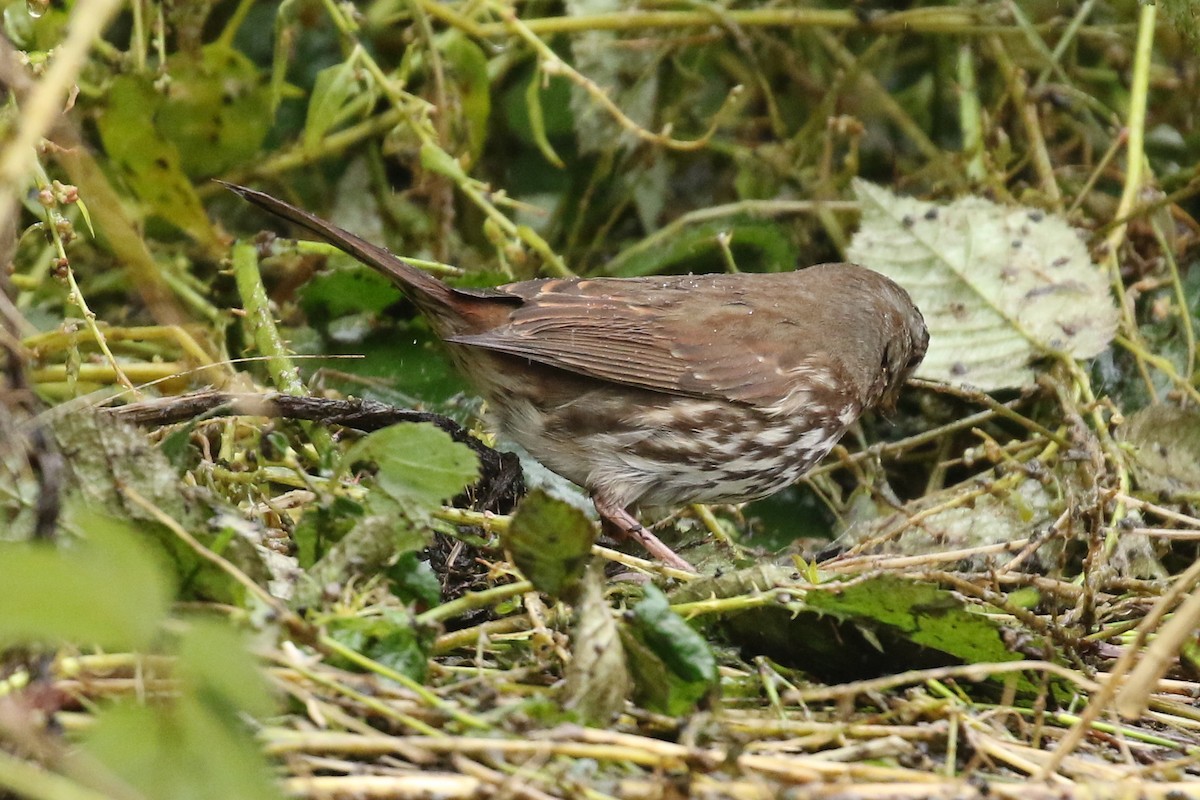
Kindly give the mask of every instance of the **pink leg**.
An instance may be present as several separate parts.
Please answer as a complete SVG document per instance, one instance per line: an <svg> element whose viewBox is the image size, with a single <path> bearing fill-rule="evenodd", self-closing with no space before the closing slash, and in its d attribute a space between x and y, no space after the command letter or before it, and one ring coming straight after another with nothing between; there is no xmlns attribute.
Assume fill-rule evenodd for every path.
<svg viewBox="0 0 1200 800"><path fill-rule="evenodd" d="M679 569L695 573L695 568L683 559L649 531L632 515L625 509L599 496L593 496L593 502L600 516L615 526L623 535L640 543L647 552L664 564Z"/></svg>

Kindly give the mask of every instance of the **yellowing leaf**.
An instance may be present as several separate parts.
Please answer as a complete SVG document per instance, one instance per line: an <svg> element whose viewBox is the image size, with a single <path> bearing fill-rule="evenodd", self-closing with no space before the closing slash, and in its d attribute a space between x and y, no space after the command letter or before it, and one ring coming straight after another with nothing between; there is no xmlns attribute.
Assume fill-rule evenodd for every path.
<svg viewBox="0 0 1200 800"><path fill-rule="evenodd" d="M163 99L145 77L134 75L122 75L112 82L107 107L97 120L97 125L105 150L139 199L151 213L168 221L203 243L213 240L211 225L190 180L185 175L179 150L175 143L164 137L154 124L154 119Z"/></svg>

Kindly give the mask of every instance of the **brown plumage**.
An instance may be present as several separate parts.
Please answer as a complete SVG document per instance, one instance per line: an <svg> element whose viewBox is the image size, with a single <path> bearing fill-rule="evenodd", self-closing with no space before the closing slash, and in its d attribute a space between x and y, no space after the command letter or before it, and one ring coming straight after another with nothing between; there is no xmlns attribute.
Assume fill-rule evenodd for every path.
<svg viewBox="0 0 1200 800"><path fill-rule="evenodd" d="M821 459L865 409L893 404L900 388L923 357L929 340L922 317L904 289L882 275L852 264L825 264L787 273L530 280L481 291L454 289L382 249L289 204L248 188L225 184L245 199L306 229L391 278L427 316L455 362L488 401L497 428L549 468L590 491L600 514L667 562L686 568L687 564L644 529L626 509L633 505L660 506L691 502L738 502L766 496L793 482Z"/></svg>

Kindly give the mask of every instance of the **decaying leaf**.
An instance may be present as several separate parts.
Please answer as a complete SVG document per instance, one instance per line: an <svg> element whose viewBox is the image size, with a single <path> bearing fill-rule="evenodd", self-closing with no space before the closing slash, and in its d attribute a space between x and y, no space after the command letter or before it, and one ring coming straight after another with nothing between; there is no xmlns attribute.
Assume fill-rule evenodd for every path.
<svg viewBox="0 0 1200 800"><path fill-rule="evenodd" d="M572 631L572 658L566 669L563 706L579 715L584 722L605 725L621 711L632 690L632 680L626 661L626 656L612 610L604 596L604 567L596 561L584 576L576 609L576 619Z"/></svg>
<svg viewBox="0 0 1200 800"><path fill-rule="evenodd" d="M1060 217L1028 207L1006 207L978 197L966 197L944 206L900 196L873 184L856 179L855 190L862 207L862 223L848 250L849 259L888 275L907 289L924 315L930 332L930 348L917 374L924 378L970 384L985 390L1031 386L1035 376L1029 365L1037 358L1062 354L1084 360L1104 351L1116 331L1117 317L1105 274L1093 263L1076 230Z"/></svg>
<svg viewBox="0 0 1200 800"><path fill-rule="evenodd" d="M1042 533L1061 511L1062 502L1037 480L1025 479L1011 489L994 485L990 490L980 493L981 485L966 484L916 500L900 510L855 521L838 539L835 545L844 548L865 544L864 553L919 555L1018 542L1011 549L975 556L971 561L978 568L998 567L1012 559L1027 540ZM1037 554L1037 562L1052 563L1062 543L1047 542Z"/></svg>
<svg viewBox="0 0 1200 800"><path fill-rule="evenodd" d="M1172 406L1156 405L1147 407L1131 415L1124 424L1117 429L1117 437L1131 449L1135 476L1141 489L1167 494L1200 491L1200 413L1193 409L1182 409Z"/></svg>

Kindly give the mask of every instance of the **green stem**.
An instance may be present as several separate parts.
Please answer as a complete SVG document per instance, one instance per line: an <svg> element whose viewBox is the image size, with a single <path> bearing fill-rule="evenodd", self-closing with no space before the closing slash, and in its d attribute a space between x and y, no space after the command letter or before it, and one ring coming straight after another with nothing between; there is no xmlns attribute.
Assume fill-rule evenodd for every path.
<svg viewBox="0 0 1200 800"><path fill-rule="evenodd" d="M37 800L113 800L111 795L97 791L4 752L0 750L0 786L10 791L16 796Z"/></svg>
<svg viewBox="0 0 1200 800"><path fill-rule="evenodd" d="M532 583L523 580L481 591L468 593L456 599L433 608L417 616L416 623L420 625L432 625L474 609L485 608L499 602L534 590Z"/></svg>
<svg viewBox="0 0 1200 800"><path fill-rule="evenodd" d="M307 396L309 392L301 380L298 370L292 362L271 313L265 288L261 280L256 249L253 245L239 240L233 245L231 258L235 279L245 312L246 323L256 347L265 358L267 371L273 385L281 392L297 396ZM334 450L333 439L326 428L310 423L301 423L323 462Z"/></svg>
<svg viewBox="0 0 1200 800"><path fill-rule="evenodd" d="M486 723L448 703L426 687L409 677L351 649L329 636L323 634L319 640L320 646L363 669L395 682L412 692L426 704L441 711L465 726L478 729L485 729L489 727Z"/></svg>
<svg viewBox="0 0 1200 800"><path fill-rule="evenodd" d="M303 396L308 394L297 369L290 360L269 308L269 302L258 267L257 251L253 245L243 241L234 244L232 251L232 262L235 278L245 313L246 323L257 348L267 359L267 368L273 384L284 393Z"/></svg>
<svg viewBox="0 0 1200 800"><path fill-rule="evenodd" d="M1126 122L1127 138L1127 157L1125 181L1121 198L1115 216L1122 217L1136 204L1142 188L1145 158L1144 150L1146 117L1157 5L1148 4L1141 7L1133 67L1129 103L1129 115ZM1125 238L1126 228L1124 224L1108 233L1109 250L1114 253Z"/></svg>
<svg viewBox="0 0 1200 800"><path fill-rule="evenodd" d="M890 32L905 33L965 33L997 30L996 26L981 25L980 15L974 11L956 7L930 7L886 14L866 22L852 10L825 10L792 8L732 10L722 14L732 24L742 28L761 27L815 27L839 29L868 29L874 33ZM530 31L540 36L597 30L622 31L662 28L709 27L713 22L713 14L707 11L623 11L619 12L524 20ZM483 36L496 36L505 32L505 23L487 23L475 28ZM1013 33L1012 26L999 26L1007 33Z"/></svg>
<svg viewBox="0 0 1200 800"><path fill-rule="evenodd" d="M979 98L974 63L974 50L964 43L958 49L958 80L960 92L959 118L963 141L963 152L967 157L967 176L974 183L981 183L988 177L983 155L984 151L981 120L982 108Z"/></svg>

